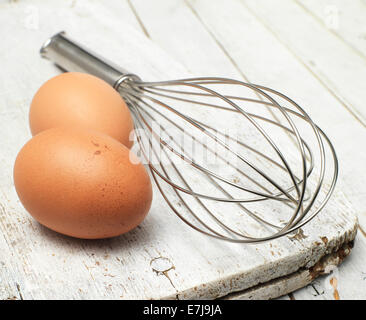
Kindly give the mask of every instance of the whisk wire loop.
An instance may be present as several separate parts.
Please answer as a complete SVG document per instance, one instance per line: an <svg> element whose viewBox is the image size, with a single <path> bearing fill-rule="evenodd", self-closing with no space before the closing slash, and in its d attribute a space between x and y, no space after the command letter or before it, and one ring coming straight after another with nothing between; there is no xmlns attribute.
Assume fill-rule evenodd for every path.
<svg viewBox="0 0 366 320"><path fill-rule="evenodd" d="M135 119L136 129L141 129L148 143L138 136L137 140L144 157L148 162L154 180L163 197L174 213L192 228L212 237L233 242L248 243L257 243L277 238L292 233L315 217L325 205L334 189L338 173L338 164L335 151L329 139L301 107L285 95L266 87L224 78L206 78L197 78L154 82L130 81L118 90L127 102ZM263 170L236 151L232 150L224 139L232 141L237 139L231 135L227 135L201 119L196 118L187 112L180 110L174 106L174 102L190 104L191 108L206 107L210 109L216 109L242 116L255 128L277 155L280 162L242 141L237 141L240 146L276 167L289 176L292 185L282 186ZM247 174L243 169L230 163L217 153L215 154L221 161L251 182L253 187L249 188L232 181L200 164L171 135L169 141L163 139L159 133L154 130L152 123L159 122L157 117L192 138L191 127L196 129L226 150L259 175L276 190L272 190ZM251 235L248 231L236 229L224 221L205 204L204 200L236 204L242 213L263 226L271 233L263 236ZM258 121L264 122L282 130L295 143L301 159L301 177L297 176L282 151ZM289 219L280 226L262 217L259 212L251 210L245 205L264 201L276 201L284 204L293 211ZM221 196L207 194L195 191L192 184L184 177L184 173L172 159L172 155L180 158L201 174L220 192ZM249 87L260 99L257 99L221 93L205 86L219 84ZM316 201L324 185L326 157L324 142L326 142L333 160L333 170L329 187L325 190L323 199L313 208ZM315 156L310 144L301 134L292 116L308 125L312 131L318 146L319 161L315 163ZM236 102L251 103L265 107L270 114L274 109L278 110L285 120L286 124L280 122L273 117L246 111ZM152 146L157 142L179 182L174 179L161 159L156 164L149 158L147 149L152 147L155 159L159 158L158 151ZM308 181L316 167L318 171L310 197L305 197ZM257 197L234 196L223 185L232 187ZM215 150L202 141L196 140L196 144L202 145L207 152L214 154ZM203 209L211 219L211 223L204 222L199 213ZM212 102L199 100L196 98L215 99L224 102L227 106ZM192 196L197 205L187 202L181 194ZM288 102L292 108L279 104L278 98ZM172 202L177 199L181 210ZM159 125L165 133L168 128ZM166 183L169 187L165 189L162 183ZM182 120L183 124L178 123L177 119ZM252 189L258 186L260 190ZM187 87L195 90L190 91Z"/></svg>

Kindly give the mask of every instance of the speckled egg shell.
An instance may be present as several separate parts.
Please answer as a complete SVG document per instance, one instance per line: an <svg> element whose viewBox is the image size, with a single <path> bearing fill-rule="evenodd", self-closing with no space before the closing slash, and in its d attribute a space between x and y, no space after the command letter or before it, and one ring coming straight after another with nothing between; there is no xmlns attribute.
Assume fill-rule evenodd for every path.
<svg viewBox="0 0 366 320"><path fill-rule="evenodd" d="M35 219L43 225L60 233L74 237L91 239L112 237L120 235L134 228L143 221L149 210L152 199L152 188L149 176L145 168L134 154L126 147L114 139L104 134L91 130L59 127L44 131L35 136L22 148L17 157L14 168L14 182L19 198L26 209Z"/></svg>

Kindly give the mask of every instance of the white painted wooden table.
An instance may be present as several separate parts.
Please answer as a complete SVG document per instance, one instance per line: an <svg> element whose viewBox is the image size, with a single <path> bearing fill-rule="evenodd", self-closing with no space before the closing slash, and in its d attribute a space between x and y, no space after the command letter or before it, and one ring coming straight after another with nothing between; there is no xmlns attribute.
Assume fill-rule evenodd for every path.
<svg viewBox="0 0 366 320"><path fill-rule="evenodd" d="M0 1L0 212L0 299L44 299L219 298L273 298L281 296L285 299L366 299L366 194L365 181L366 147L366 1L316 0L277 1L239 0L180 0L131 1L120 0L100 1L33 1ZM30 137L27 118L30 100L37 89L44 81L60 71L39 57L38 51L45 38L63 29L74 37L147 80L157 80L196 75L226 76L266 85L288 94L305 108L321 128L331 137L339 156L341 171L337 191L324 211L297 235L254 246L230 244L206 238L188 228L171 213L156 191L150 215L139 228L122 237L100 241L85 241L64 237L42 227L27 214L17 199L12 180L12 167L17 152ZM357 229L356 214L359 220L358 234L352 253L340 266L336 267L349 253ZM330 274L315 278L325 272Z"/></svg>

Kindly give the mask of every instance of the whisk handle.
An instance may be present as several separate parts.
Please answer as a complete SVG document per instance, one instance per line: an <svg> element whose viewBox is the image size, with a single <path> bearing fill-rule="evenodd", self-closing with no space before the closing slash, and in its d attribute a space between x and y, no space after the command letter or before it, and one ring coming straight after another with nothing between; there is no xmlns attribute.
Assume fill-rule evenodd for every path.
<svg viewBox="0 0 366 320"><path fill-rule="evenodd" d="M129 77L134 77L134 75L129 73L124 69L114 65L113 63L109 62L72 40L62 31L49 38L43 45L40 50L41 56L50 60L60 67L62 70L73 72L82 72L91 74L104 80L116 89L117 89L123 80Z"/></svg>

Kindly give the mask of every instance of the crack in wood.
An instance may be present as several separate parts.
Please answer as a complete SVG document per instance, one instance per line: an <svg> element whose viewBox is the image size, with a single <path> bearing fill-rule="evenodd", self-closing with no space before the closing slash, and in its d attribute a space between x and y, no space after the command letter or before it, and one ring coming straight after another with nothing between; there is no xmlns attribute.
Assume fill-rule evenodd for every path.
<svg viewBox="0 0 366 320"><path fill-rule="evenodd" d="M20 300L24 300L24 298L20 288L20 286L17 282L16 284L16 288L19 294Z"/></svg>
<svg viewBox="0 0 366 320"><path fill-rule="evenodd" d="M158 257L154 258L150 261L150 265L153 271L158 275L164 275L169 281L172 286L176 292L175 296L178 301L179 299L179 292L177 288L175 286L168 273L170 270L174 270L175 268L174 264L171 262L169 258L163 257Z"/></svg>

